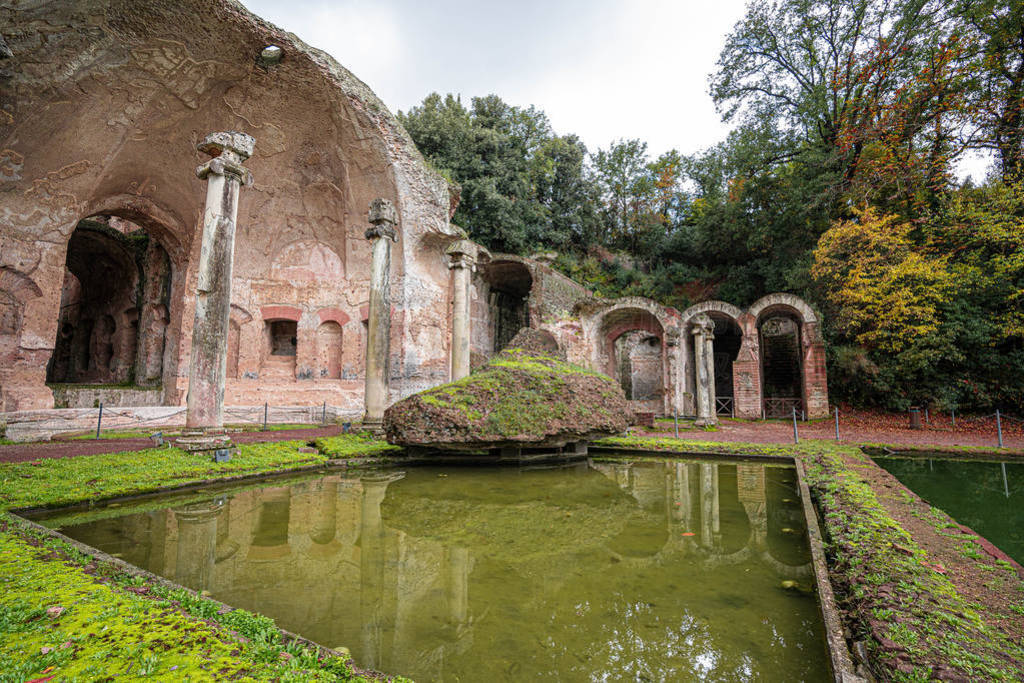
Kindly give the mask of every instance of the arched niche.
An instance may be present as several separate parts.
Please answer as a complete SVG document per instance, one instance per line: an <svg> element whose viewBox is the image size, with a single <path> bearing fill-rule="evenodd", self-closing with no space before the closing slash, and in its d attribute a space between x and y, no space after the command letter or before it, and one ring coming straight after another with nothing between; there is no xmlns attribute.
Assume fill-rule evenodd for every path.
<svg viewBox="0 0 1024 683"><path fill-rule="evenodd" d="M484 281L488 284L489 291L487 301L492 330L493 351L498 352L505 348L519 330L531 325L529 305L530 295L534 282L529 267L520 261L506 258L497 258L481 268Z"/></svg>
<svg viewBox="0 0 1024 683"><path fill-rule="evenodd" d="M165 352L173 346L168 343L169 309L172 285L171 261L162 244L140 225L114 215L100 215L81 220L68 240L55 343L47 367L47 381L53 383L125 384L158 385L165 379Z"/></svg>

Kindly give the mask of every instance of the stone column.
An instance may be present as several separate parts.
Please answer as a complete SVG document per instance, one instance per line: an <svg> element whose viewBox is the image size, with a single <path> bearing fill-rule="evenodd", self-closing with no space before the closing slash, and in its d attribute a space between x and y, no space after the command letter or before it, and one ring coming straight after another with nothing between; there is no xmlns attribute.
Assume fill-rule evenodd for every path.
<svg viewBox="0 0 1024 683"><path fill-rule="evenodd" d="M714 352L713 344L714 336L713 332L714 328L712 320L712 328L704 335L705 347L705 360L707 369L708 383L708 398L710 414L717 424L717 392L715 375Z"/></svg>
<svg viewBox="0 0 1024 683"><path fill-rule="evenodd" d="M390 349L390 273L391 243L397 241L397 211L390 201L380 198L371 202L368 218L372 226L365 233L365 237L372 243L368 323L368 335L366 348L365 411L362 427L377 431L382 428L384 411L388 400L388 368Z"/></svg>
<svg viewBox="0 0 1024 683"><path fill-rule="evenodd" d="M691 331L693 338L695 382L695 394L697 413L696 425L701 426L718 424L714 408L714 397L711 393L714 382L713 373L713 354L709 362L709 351L713 337L713 323L709 317L703 314L699 314L693 318Z"/></svg>
<svg viewBox="0 0 1024 683"><path fill-rule="evenodd" d="M251 156L255 142L251 136L236 132L221 132L208 135L198 147L199 151L214 157L196 169L197 176L208 181L198 276L189 373L186 426L192 428L219 428L223 426L223 408L229 326L232 271L239 188L252 183L252 176L242 163Z"/></svg>
<svg viewBox="0 0 1024 683"><path fill-rule="evenodd" d="M470 303L470 288L472 275L479 256L485 256L487 252L468 240L459 240L454 242L447 248L446 253L449 257L449 267L453 272L453 292L451 358L451 377L453 381L469 375L471 366L470 361L471 320Z"/></svg>

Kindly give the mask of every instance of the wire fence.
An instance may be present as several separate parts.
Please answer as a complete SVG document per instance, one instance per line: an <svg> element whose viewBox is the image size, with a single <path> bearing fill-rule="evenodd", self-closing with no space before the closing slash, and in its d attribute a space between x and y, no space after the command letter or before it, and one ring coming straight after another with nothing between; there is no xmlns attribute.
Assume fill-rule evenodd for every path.
<svg viewBox="0 0 1024 683"><path fill-rule="evenodd" d="M152 432L151 437L164 430L184 428L187 407L181 406L111 407L101 403L95 408L78 408L29 411L13 420L8 418L2 435L13 441L22 442L44 440L59 435L88 435L98 439L116 432ZM318 405L302 406L276 406L269 403L257 406L227 406L224 410L224 423L226 427L254 428L265 430L284 424L309 425L331 425L348 416L336 406L331 406L324 402Z"/></svg>

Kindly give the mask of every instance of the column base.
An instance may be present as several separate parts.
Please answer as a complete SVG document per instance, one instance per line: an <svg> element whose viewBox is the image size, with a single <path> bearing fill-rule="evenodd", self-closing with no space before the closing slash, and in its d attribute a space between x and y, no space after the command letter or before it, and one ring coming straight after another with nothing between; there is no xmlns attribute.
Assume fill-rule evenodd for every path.
<svg viewBox="0 0 1024 683"><path fill-rule="evenodd" d="M717 418L699 418L694 421L694 426L699 427L717 426L718 422Z"/></svg>
<svg viewBox="0 0 1024 683"><path fill-rule="evenodd" d="M362 418L361 427L361 431L367 431L376 436L383 435L384 431L383 422L383 417L372 417L367 415Z"/></svg>

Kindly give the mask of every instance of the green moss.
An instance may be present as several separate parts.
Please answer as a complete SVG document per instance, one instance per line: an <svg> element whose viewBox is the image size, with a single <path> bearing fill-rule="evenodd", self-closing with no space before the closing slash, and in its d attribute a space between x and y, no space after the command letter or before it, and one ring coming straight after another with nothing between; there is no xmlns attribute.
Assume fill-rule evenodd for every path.
<svg viewBox="0 0 1024 683"><path fill-rule="evenodd" d="M333 459L367 457L397 453L403 451L400 447L394 446L365 434L345 434L333 437L325 437L314 440L315 445L322 454Z"/></svg>
<svg viewBox="0 0 1024 683"><path fill-rule="evenodd" d="M112 675L160 680L361 680L343 658L324 658L296 643L284 642L273 620L238 609L222 614L220 604L185 590L174 590L127 574L115 566L98 563L71 546L21 525L16 519L0 514L0 683L54 675L59 680L90 680ZM231 461L221 464L171 448L0 465L0 510L29 506L51 506L142 492L209 479L286 471L299 467L326 463L328 455L300 453L301 441L243 445ZM393 447L360 435L347 435L334 442L336 452L381 452ZM58 616L46 613L49 608L60 608Z"/></svg>
<svg viewBox="0 0 1024 683"><path fill-rule="evenodd" d="M608 384L608 390L597 389L596 393L607 399L613 398L618 390L611 379L601 374L570 363L546 356L534 355L518 347L505 350L471 375L415 395L426 406L444 410L456 411L467 420L478 423L483 432L498 438L543 432L553 420L565 419L571 415L570 402L565 400L568 387L567 379L574 376L602 377ZM604 408L599 414L609 417L610 413Z"/></svg>
<svg viewBox="0 0 1024 683"><path fill-rule="evenodd" d="M106 454L75 458L52 458L20 463L0 463L0 508L65 505L85 500L153 491L163 487L220 477L270 473L326 462L327 457L321 454L299 453L298 448L305 445L301 440L271 443L249 444L239 446L239 452L226 463L215 463L207 456L191 455L174 448L157 448L134 452Z"/></svg>
<svg viewBox="0 0 1024 683"><path fill-rule="evenodd" d="M272 620L240 610L220 614L218 604L185 590L174 590L92 564L96 577L83 571L84 557L56 541L21 536L6 529L0 535L0 564L3 586L0 596L0 681L20 681L49 675L65 680L93 680L110 676L164 680L230 680L238 678L262 680L366 680L354 675L347 661L335 658L322 660L316 652L293 643L284 643ZM240 634L244 640L233 637L230 631Z"/></svg>

